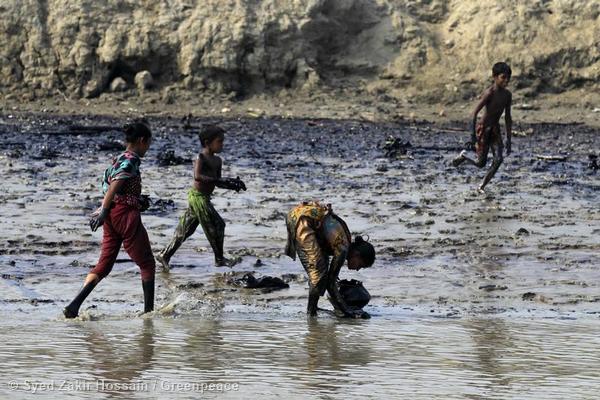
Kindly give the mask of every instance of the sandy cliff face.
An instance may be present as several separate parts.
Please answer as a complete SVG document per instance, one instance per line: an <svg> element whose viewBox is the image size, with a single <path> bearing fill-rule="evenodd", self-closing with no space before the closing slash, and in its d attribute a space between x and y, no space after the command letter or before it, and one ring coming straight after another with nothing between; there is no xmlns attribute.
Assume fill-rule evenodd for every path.
<svg viewBox="0 0 600 400"><path fill-rule="evenodd" d="M506 60L513 66L517 88L526 96L584 87L598 91L600 74L600 2L591 0L512 0L483 2L474 0L78 0L3 0L0 6L0 91L5 94L26 93L35 97L62 94L69 97L95 97L108 90L114 78L122 77L130 88L135 88L135 73L147 70L153 75L154 91L170 87L243 96L259 92L296 91L317 91L338 86L395 97L412 96L425 100L457 100L478 94L495 61Z"/></svg>

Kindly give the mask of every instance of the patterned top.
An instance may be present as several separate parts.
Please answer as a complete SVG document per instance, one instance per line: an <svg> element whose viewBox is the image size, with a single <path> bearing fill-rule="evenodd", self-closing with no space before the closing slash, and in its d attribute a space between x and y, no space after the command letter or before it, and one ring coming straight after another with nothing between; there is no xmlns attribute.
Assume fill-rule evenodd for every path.
<svg viewBox="0 0 600 400"><path fill-rule="evenodd" d="M320 226L324 218L331 210L330 206L323 205L318 202L311 201L313 202L304 202L299 205L290 211L288 215L288 223L295 227L300 218L307 217L311 219Z"/></svg>
<svg viewBox="0 0 600 400"><path fill-rule="evenodd" d="M105 170L102 182L102 190L104 195L107 192L111 182L115 180L127 180L125 183L121 192L115 195L113 202L128 205L139 208L139 201L141 193L141 176L140 167L141 161L139 156L135 153L131 151L125 151L114 160L112 165Z"/></svg>
<svg viewBox="0 0 600 400"><path fill-rule="evenodd" d="M296 253L296 229L298 222L301 218L308 218L317 234L318 239L323 251L328 255L333 255L334 259L340 259L343 264L351 241L351 236L348 227L342 219L333 213L331 205L324 205L318 202L304 202L290 211L287 217L288 242L286 248L286 254L295 260Z"/></svg>

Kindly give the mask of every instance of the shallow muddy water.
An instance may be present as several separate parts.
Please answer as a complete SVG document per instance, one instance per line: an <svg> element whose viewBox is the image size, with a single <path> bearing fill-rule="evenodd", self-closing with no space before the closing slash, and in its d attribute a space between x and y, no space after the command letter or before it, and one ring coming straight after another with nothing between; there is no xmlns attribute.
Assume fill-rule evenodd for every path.
<svg viewBox="0 0 600 400"><path fill-rule="evenodd" d="M599 386L597 330L600 326L597 320L559 321L495 317L470 317L459 319L434 319L400 313L363 321L336 321L329 319L308 322L304 319L246 315L193 318L74 322L68 323L54 321L26 322L3 327L2 365L0 369L3 379L20 383L20 390L0 389L2 398L28 398L35 391L42 398L82 398L96 399L125 398L227 398L246 399L250 394L266 398L328 398L499 399L553 399L594 398ZM201 389L203 384L231 385L228 391ZM55 389L33 385L54 384ZM30 333L22 334L25 327Z"/></svg>
<svg viewBox="0 0 600 400"><path fill-rule="evenodd" d="M65 321L60 311L79 289L86 273L98 257L101 232L90 233L86 215L100 204L99 180L122 136L117 131L95 133L80 126L119 126L124 122L102 117L74 118L0 115L0 158L3 185L0 195L0 328L0 397L27 398L34 389L46 397L98 398L191 398L206 397L247 398L249 394L269 398L407 397L420 399L594 398L600 386L596 367L599 360L597 332L600 322L598 173L588 167L588 154L599 154L599 132L579 125L537 125L513 140L514 154L506 158L485 196L473 191L485 172L466 166L456 169L448 165L469 135L456 126L435 126L427 124L378 125L349 121L257 120L220 120L227 129L223 174L244 178L249 191L238 193L216 190L213 203L227 222L225 249L242 260L232 270L212 267L212 254L201 231L192 236L173 257L171 274L157 274L157 312L141 318L142 294L138 268L122 253L110 276L89 296L77 321ZM373 318L367 321L339 321L324 313L317 321L307 321L305 313L307 285L301 265L282 255L285 242L284 213L301 200L317 198L330 202L354 234L369 235L378 252L375 267L354 273L343 268L341 278L362 280L374 298L367 307ZM186 205L192 162L160 167L158 157L171 148L176 156L190 161L198 150L197 135L182 128L179 120L153 119L155 140L142 165L144 192L160 202L142 216L155 251L167 244ZM291 288L269 293L227 285L228 274L249 272L285 278ZM389 159L381 146L389 135L412 143L405 155ZM237 390L201 392L205 383L238 384ZM538 155L567 157L562 161L540 159ZM330 308L325 298L320 307ZM20 386L12 391L11 380Z"/></svg>

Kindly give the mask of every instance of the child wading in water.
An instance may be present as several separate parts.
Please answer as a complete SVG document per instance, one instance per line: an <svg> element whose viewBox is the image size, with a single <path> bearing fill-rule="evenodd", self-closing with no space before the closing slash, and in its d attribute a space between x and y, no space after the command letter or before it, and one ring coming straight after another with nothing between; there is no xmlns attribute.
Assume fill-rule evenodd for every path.
<svg viewBox="0 0 600 400"><path fill-rule="evenodd" d="M223 247L225 223L216 210L211 202L211 195L216 187L238 191L247 189L245 185L239 178L221 178L222 159L215 154L222 152L225 130L212 124L204 127L200 133L200 139L202 148L194 163L193 186L188 193L189 207L181 217L173 238L167 247L156 256L165 271L170 269L169 263L172 256L185 240L193 234L200 224L214 252L216 266L229 266L233 263L224 257Z"/></svg>
<svg viewBox="0 0 600 400"><path fill-rule="evenodd" d="M512 126L511 111L512 93L506 89L509 83L512 72L508 64L500 62L495 64L492 69L494 84L484 92L474 111L472 118L472 131L471 144L475 146L478 159L474 160L466 156L466 151L461 152L459 156L452 161L453 165L457 167L465 161L480 168L486 167L488 153L491 147L493 158L493 163L479 187L479 191L483 192L486 186L495 174L503 160L503 145L499 122L503 111L505 115L506 135L506 156L511 154L511 133ZM477 114L485 107L483 118L477 123Z"/></svg>
<svg viewBox="0 0 600 400"><path fill-rule="evenodd" d="M316 202L304 202L291 210L286 217L287 232L288 236L285 254L294 259L298 256L309 277L309 293L307 309L308 316L317 316L319 298L327 291L336 314L341 317L358 318L370 318L369 314L361 309L358 310L348 306L340 292L338 284L338 276L343 265L347 261L348 269L355 270L371 267L375 260L375 251L372 245L357 235L352 243L350 232L345 222L333 212L330 205L326 205ZM329 256L333 259L329 265Z"/></svg>
<svg viewBox="0 0 600 400"><path fill-rule="evenodd" d="M155 263L146 230L142 223L140 212L148 208L148 203L141 195L141 181L140 164L151 143L151 132L149 126L143 121L137 121L125 126L125 139L127 143L126 151L118 157L109 168L105 171L102 184L104 196L101 209L95 213L90 222L91 231L96 231L99 226L103 225L103 234L100 258L96 266L90 271L85 280L83 287L74 299L63 311L66 318L77 318L81 304L101 280L111 272L122 244L132 260L140 267L144 297L144 313L153 311L154 305Z"/></svg>

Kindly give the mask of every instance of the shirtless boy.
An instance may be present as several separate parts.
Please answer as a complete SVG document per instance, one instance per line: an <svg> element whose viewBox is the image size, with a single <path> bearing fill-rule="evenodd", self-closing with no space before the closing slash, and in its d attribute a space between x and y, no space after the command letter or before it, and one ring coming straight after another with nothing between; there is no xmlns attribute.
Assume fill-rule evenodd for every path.
<svg viewBox="0 0 600 400"><path fill-rule="evenodd" d="M225 223L211 202L211 195L216 187L238 191L247 189L245 185L239 178L221 178L222 159L215 154L222 152L225 132L220 126L208 125L203 128L200 134L202 149L195 160L193 176L193 185L188 194L189 207L181 217L173 238L167 247L156 256L164 271L168 271L170 267L169 263L172 256L185 240L193 234L200 224L214 252L216 266L230 266L233 262L225 258L223 250Z"/></svg>
<svg viewBox="0 0 600 400"><path fill-rule="evenodd" d="M477 158L473 159L466 156L466 151L462 151L459 156L451 162L456 168L465 161L480 168L486 167L488 153L491 147L493 157L493 161L478 190L483 192L503 161L503 152L504 146L501 134L499 120L504 112L505 117L506 133L506 156L510 155L511 151L512 122L511 111L512 94L507 88L512 72L508 64L500 61L492 66L492 73L494 84L484 92L472 115L472 133L471 142L475 147ZM481 120L477 123L477 115L485 106L485 111Z"/></svg>

